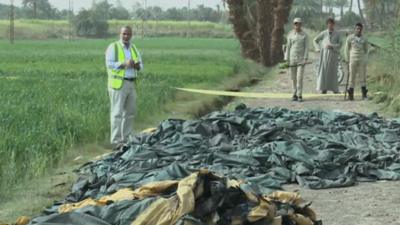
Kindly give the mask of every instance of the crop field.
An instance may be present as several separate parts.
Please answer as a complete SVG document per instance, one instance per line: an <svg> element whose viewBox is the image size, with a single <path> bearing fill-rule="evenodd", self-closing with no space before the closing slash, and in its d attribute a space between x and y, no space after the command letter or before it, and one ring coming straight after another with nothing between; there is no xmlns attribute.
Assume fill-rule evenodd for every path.
<svg viewBox="0 0 400 225"><path fill-rule="evenodd" d="M128 25L132 26L136 34L141 36L144 35L147 37L186 37L188 34L192 37L204 37L227 38L233 38L233 33L230 25L206 22L193 21L189 23L185 21L145 21L145 22L138 20L110 20L108 33L113 36L118 34L120 27L124 25ZM17 39L35 39L62 38L67 39L69 36L69 25L68 21L62 20L26 20L22 19L15 21L15 35ZM0 39L7 39L9 35L9 20L0 20Z"/></svg>
<svg viewBox="0 0 400 225"><path fill-rule="evenodd" d="M0 125L0 160L0 197L5 197L17 180L24 180L42 175L63 158L66 152L76 144L95 143L106 143L109 135L109 104L106 83L107 78L104 66L104 53L107 46L112 40L86 40L74 41L54 40L52 41L18 41L14 46L5 41L0 41ZM240 58L238 42L232 39L197 39L175 38L146 38L135 41L142 55L145 66L144 71L140 76L138 96L137 128L156 121L156 115L160 114L168 102L174 101L176 91L170 87L189 87L216 88L240 70L241 65L247 64Z"/></svg>

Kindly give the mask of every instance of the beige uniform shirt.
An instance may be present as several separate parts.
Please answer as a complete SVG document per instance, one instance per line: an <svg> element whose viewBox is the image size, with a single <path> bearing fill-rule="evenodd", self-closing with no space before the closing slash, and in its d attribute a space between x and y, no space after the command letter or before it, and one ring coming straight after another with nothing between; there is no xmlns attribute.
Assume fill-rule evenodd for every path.
<svg viewBox="0 0 400 225"><path fill-rule="evenodd" d="M368 40L363 36L357 37L354 33L347 38L345 46L345 53L348 61L366 61L368 53Z"/></svg>
<svg viewBox="0 0 400 225"><path fill-rule="evenodd" d="M299 32L295 32L294 30L288 34L287 39L286 49L285 56L285 60L289 61L290 64L297 63L299 63L308 59L309 49L309 44L308 35L303 31Z"/></svg>

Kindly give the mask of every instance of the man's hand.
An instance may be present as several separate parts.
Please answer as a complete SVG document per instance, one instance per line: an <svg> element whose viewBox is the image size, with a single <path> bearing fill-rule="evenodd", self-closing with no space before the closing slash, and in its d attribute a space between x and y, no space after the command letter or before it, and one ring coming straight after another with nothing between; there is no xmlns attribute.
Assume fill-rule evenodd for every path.
<svg viewBox="0 0 400 225"><path fill-rule="evenodd" d="M131 60L129 60L129 68L134 68L135 66L135 61Z"/></svg>
<svg viewBox="0 0 400 225"><path fill-rule="evenodd" d="M122 64L124 68L134 68L135 64L136 63L132 60L127 60Z"/></svg>
<svg viewBox="0 0 400 225"><path fill-rule="evenodd" d="M133 68L137 70L140 70L141 69L140 64L140 62L136 62L138 63L134 63Z"/></svg>

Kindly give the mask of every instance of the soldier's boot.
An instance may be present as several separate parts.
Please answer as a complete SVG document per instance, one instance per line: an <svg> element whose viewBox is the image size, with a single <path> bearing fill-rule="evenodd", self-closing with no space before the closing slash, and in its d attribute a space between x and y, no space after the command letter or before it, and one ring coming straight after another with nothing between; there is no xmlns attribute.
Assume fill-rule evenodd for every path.
<svg viewBox="0 0 400 225"><path fill-rule="evenodd" d="M368 91L366 87L364 86L360 89L362 89L362 100L368 100L368 96L367 95Z"/></svg>
<svg viewBox="0 0 400 225"><path fill-rule="evenodd" d="M354 99L354 89L353 88L349 88L348 91L348 99L351 101L355 100Z"/></svg>
<svg viewBox="0 0 400 225"><path fill-rule="evenodd" d="M298 98L298 102L303 102L303 99L301 95L299 95Z"/></svg>

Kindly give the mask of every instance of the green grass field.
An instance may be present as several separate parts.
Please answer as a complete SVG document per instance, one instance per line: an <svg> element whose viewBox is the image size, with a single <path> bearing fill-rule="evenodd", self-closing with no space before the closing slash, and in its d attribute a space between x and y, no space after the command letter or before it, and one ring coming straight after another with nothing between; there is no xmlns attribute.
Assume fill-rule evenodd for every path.
<svg viewBox="0 0 400 225"><path fill-rule="evenodd" d="M109 29L108 31L111 36L118 34L121 26L128 25L132 26L135 33L139 36L145 35L147 37L186 37L188 33L192 37L204 37L227 38L233 38L233 33L230 25L207 22L192 21L189 26L188 22L184 21L147 21L144 23L139 20L109 20ZM15 33L16 39L37 39L60 38L67 39L69 36L69 26L68 21L62 20L22 20L15 20ZM0 39L7 39L9 36L9 20L0 20Z"/></svg>
<svg viewBox="0 0 400 225"><path fill-rule="evenodd" d="M71 42L60 40L51 41L18 41L14 46L5 41L0 41L0 90L1 94L0 103L0 157L3 161L0 165L0 196L2 200L18 181L40 176L47 172L76 144L95 143L107 143L109 134L109 103L106 84L106 74L104 66L104 52L110 40L84 40ZM245 70L249 63L241 59L238 42L232 39L197 39L175 38L148 38L135 41L142 54L146 70L141 74L138 90L138 111L136 120L138 129L155 124L161 117L166 106L176 101L176 91L170 87L189 87L218 88L240 71Z"/></svg>

